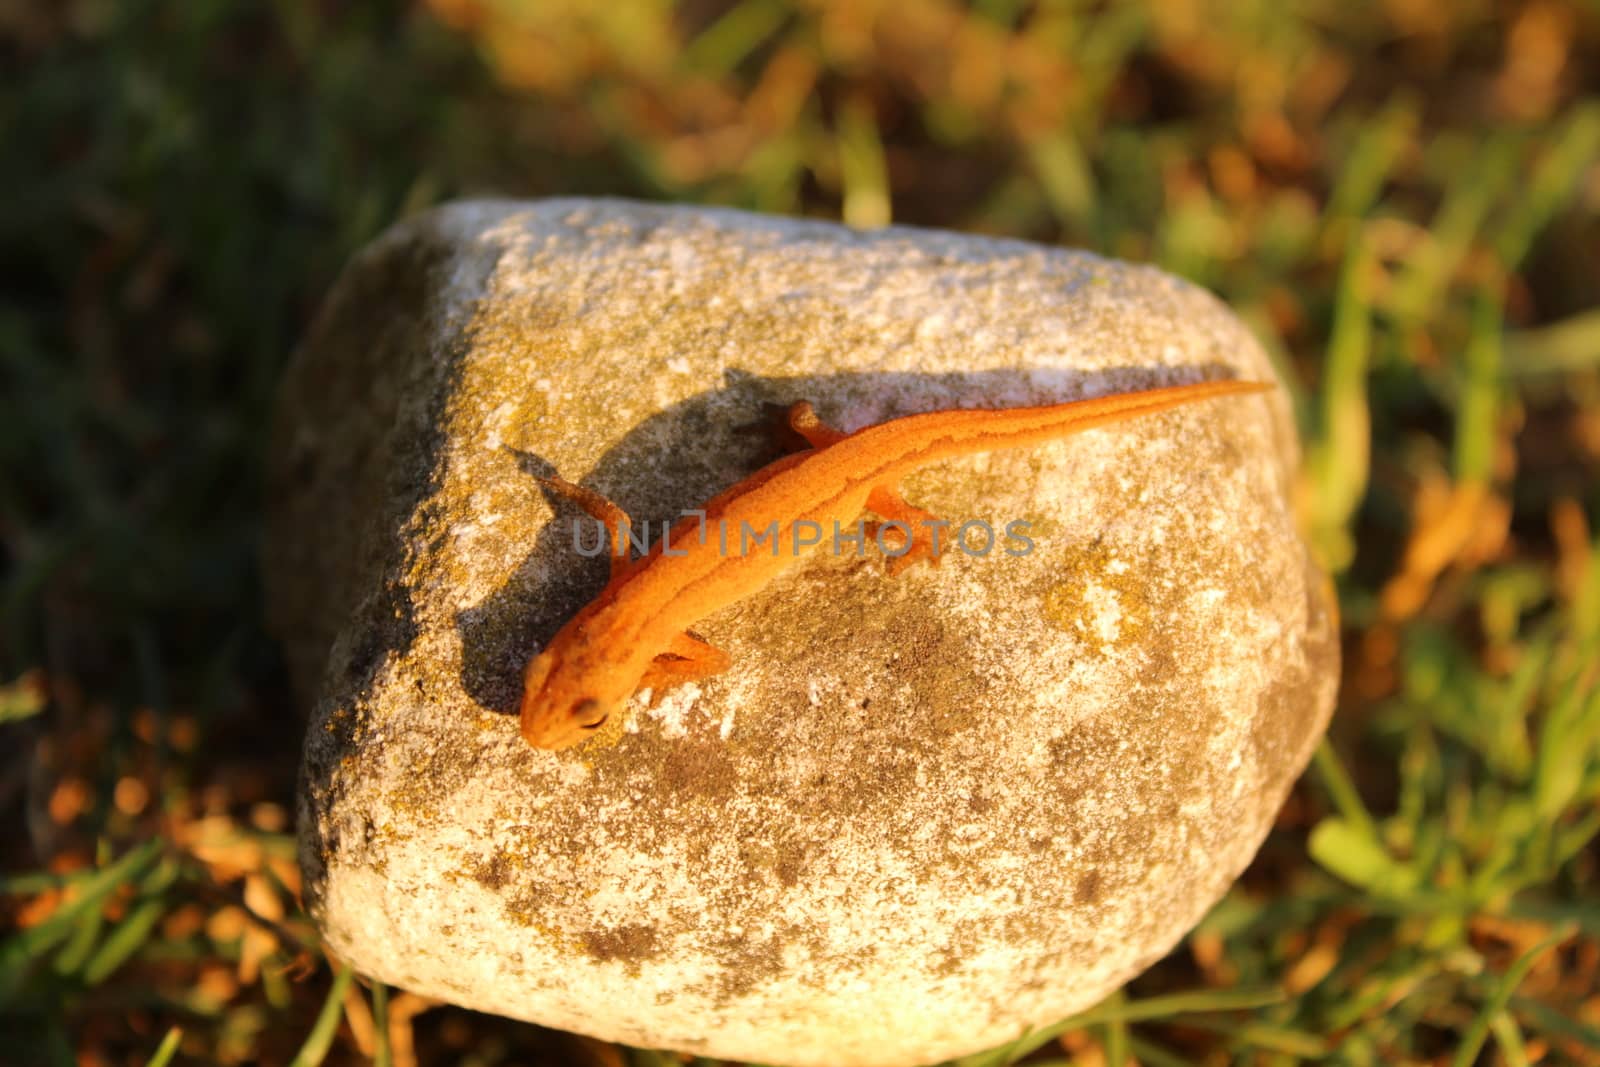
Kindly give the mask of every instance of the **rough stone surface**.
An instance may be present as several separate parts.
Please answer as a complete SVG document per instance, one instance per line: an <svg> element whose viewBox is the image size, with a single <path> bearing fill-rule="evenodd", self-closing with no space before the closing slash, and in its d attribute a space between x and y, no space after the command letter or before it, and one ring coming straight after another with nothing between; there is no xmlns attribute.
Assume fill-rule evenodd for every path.
<svg viewBox="0 0 1600 1067"><path fill-rule="evenodd" d="M810 556L774 585L695 627L733 656L735 668L633 713L578 749L549 754L521 742L513 715L521 663L603 583L604 563L573 552L569 506L553 511L532 475L554 471L608 494L639 520L673 517L775 456L753 423L766 403L808 398L846 430L915 410L1049 402L1216 376L1272 379L1271 365L1237 320L1206 292L1154 270L1028 244L897 228L873 232L731 212L590 200L457 203L395 227L347 270L288 375L277 432L269 564L272 614L311 712L299 809L308 901L334 951L369 975L452 1002L628 1043L788 1064L919 1064L989 1046L1090 1005L1170 949L1247 865L1325 725L1334 697L1337 649L1326 583L1309 563L1287 504L1297 448L1283 393L1208 402L1045 446L943 463L908 480L907 498L952 519L1030 520L1037 549L1027 557L957 555L891 580L876 557Z"/></svg>

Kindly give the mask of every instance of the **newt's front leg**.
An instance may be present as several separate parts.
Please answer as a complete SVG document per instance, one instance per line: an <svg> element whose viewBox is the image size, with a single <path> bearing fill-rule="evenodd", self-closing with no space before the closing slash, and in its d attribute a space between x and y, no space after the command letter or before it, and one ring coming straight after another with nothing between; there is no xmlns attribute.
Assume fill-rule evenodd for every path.
<svg viewBox="0 0 1600 1067"><path fill-rule="evenodd" d="M887 560L890 575L898 575L919 561L926 560L936 567L940 562L940 552L935 540L937 530L946 524L932 513L908 503L893 484L884 484L872 488L866 506L887 521L903 524L909 532L910 544L904 552ZM828 425L821 420L810 401L799 401L790 407L788 414L789 427L807 441L812 448L826 448L849 435ZM869 522L865 527L867 534L876 538L885 523Z"/></svg>
<svg viewBox="0 0 1600 1067"><path fill-rule="evenodd" d="M881 484L871 490L867 502L868 508L886 520L903 524L910 532L910 543L908 548L898 556L889 556L887 566L890 574L896 576L923 559L937 567L941 559L941 546L936 543L936 532L950 525L932 513L907 503L895 487ZM876 539L886 523L868 522L866 526L867 533ZM904 532L898 528L893 531L898 534Z"/></svg>
<svg viewBox="0 0 1600 1067"><path fill-rule="evenodd" d="M687 683L709 675L726 671L731 664L731 658L722 650L687 632L674 635L667 651L652 660L637 688L652 690L652 705L657 703L666 689Z"/></svg>
<svg viewBox="0 0 1600 1067"><path fill-rule="evenodd" d="M548 488L576 504L589 515L602 523L607 532L610 543L610 579L615 582L626 570L632 561L628 550L631 520L625 511L600 493L567 481L557 476L538 476L537 480Z"/></svg>

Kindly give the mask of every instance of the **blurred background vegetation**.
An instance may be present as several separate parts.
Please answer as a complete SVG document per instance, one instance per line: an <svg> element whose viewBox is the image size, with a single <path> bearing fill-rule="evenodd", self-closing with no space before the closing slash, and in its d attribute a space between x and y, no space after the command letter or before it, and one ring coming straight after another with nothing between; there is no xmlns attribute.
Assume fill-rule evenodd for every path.
<svg viewBox="0 0 1600 1067"><path fill-rule="evenodd" d="M1347 674L1334 731L1248 875L1176 952L1102 1006L978 1063L1600 1063L1600 551L1600 11L1594 0L1233 0L859 0L431 0L427 3L294 0L9 0L0 10L0 784L0 1059L21 1063L678 1063L681 1058L585 1041L371 987L326 959L297 903L291 813L301 722L260 622L259 547L264 429L282 364L342 262L390 222L451 196L611 194L1025 237L1158 264L1214 289L1249 321L1294 389L1308 452L1300 504L1318 552L1339 579Z"/></svg>

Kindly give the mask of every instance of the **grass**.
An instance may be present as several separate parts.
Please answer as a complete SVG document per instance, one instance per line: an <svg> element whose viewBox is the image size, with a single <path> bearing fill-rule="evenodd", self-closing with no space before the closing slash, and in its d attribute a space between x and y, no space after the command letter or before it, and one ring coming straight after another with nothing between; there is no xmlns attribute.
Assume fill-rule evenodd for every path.
<svg viewBox="0 0 1600 1067"><path fill-rule="evenodd" d="M606 193L1013 235L1157 263L1215 289L1256 329L1295 395L1307 448L1300 503L1314 546L1338 580L1348 668L1336 726L1253 867L1177 951L1102 1006L960 1066L1014 1063L1600 1064L1600 540L1600 12L1579 0L1447 5L1029 2L800 4L785 0L547 6L488 0L380 2L73 0L0 14L0 54L13 72L0 96L0 397L0 811L0 1030L20 1063L682 1063L440 1006L360 980L323 954L297 898L290 812L300 728L260 618L259 539L265 426L281 364L341 263L391 221L452 195Z"/></svg>

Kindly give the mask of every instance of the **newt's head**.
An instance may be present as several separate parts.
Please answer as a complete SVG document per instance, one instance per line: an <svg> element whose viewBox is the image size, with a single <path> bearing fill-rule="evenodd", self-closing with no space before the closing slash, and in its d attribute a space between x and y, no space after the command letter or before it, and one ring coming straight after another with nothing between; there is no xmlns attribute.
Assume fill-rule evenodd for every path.
<svg viewBox="0 0 1600 1067"><path fill-rule="evenodd" d="M520 711L521 736L535 747L550 750L565 749L590 737L603 725L622 698L594 691L592 674L581 670L557 669L561 663L559 645L555 644L531 658L524 670L524 687Z"/></svg>

